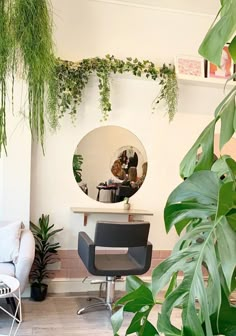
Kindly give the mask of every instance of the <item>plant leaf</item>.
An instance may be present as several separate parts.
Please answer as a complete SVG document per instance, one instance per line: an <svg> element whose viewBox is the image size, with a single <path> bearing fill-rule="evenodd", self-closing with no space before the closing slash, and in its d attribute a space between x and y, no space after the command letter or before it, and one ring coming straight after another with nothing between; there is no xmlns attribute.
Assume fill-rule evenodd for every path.
<svg viewBox="0 0 236 336"><path fill-rule="evenodd" d="M220 141L220 151L224 145L229 141L234 133L234 125L235 111L236 113L235 106L235 95L233 95L227 102L224 106L224 108L221 113L221 122Z"/></svg>
<svg viewBox="0 0 236 336"><path fill-rule="evenodd" d="M228 300L224 293L223 289L222 292L222 303L220 309L219 317L215 316L217 315L215 314L211 316L211 321L213 326L214 334L217 335L222 334L220 335L231 336L235 336L236 334L236 318L235 320L236 312L236 307L231 305Z"/></svg>
<svg viewBox="0 0 236 336"><path fill-rule="evenodd" d="M183 222L187 224L189 219L204 218L212 216L216 211L218 192L220 182L217 177L216 173L209 171L200 171L196 172L178 186L170 195L165 206L164 215L166 230L168 233L172 226Z"/></svg>
<svg viewBox="0 0 236 336"><path fill-rule="evenodd" d="M221 10L222 14L221 18L216 22L213 25L209 30L206 35L198 50L199 54L213 63L220 67L221 61L222 50L225 44L230 41L232 37L236 30L236 22L234 17L236 10L236 6L235 1L228 1L226 2L222 2L222 6Z"/></svg>
<svg viewBox="0 0 236 336"><path fill-rule="evenodd" d="M114 334L116 335L114 336L119 336L117 332L118 332L123 322L124 315L123 311L123 307L122 307L114 313L111 317L111 322Z"/></svg>
<svg viewBox="0 0 236 336"><path fill-rule="evenodd" d="M127 292L131 292L135 290L141 286L142 285L143 285L150 289L151 288L151 284L143 281L143 280L136 276L127 276L126 281L126 290Z"/></svg>
<svg viewBox="0 0 236 336"><path fill-rule="evenodd" d="M198 138L194 144L188 152L183 159L180 164L180 174L182 178L187 178L195 171L207 169L210 169L213 163L213 151L214 143L213 141L214 137L214 133L216 120L213 120L203 131ZM201 149L201 155L199 160L197 160L197 156L199 148Z"/></svg>
<svg viewBox="0 0 236 336"><path fill-rule="evenodd" d="M236 232L234 232L228 223L225 217L223 217L219 224L216 228L216 233L218 238L217 242L217 246L220 258L222 270L223 271L227 286L230 292L233 275L236 265Z"/></svg>
<svg viewBox="0 0 236 336"><path fill-rule="evenodd" d="M235 64L236 62L236 37L235 35L229 46L229 51L232 58Z"/></svg>

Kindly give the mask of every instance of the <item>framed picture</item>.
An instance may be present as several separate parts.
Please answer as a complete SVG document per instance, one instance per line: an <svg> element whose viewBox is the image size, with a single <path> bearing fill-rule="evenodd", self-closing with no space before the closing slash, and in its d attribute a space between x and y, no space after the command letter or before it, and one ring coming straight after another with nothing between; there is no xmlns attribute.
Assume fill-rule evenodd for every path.
<svg viewBox="0 0 236 336"><path fill-rule="evenodd" d="M198 56L177 56L175 59L175 63L176 71L177 75L178 75L183 78L204 78L205 76L205 61L202 57Z"/></svg>
<svg viewBox="0 0 236 336"><path fill-rule="evenodd" d="M207 76L210 78L221 78L226 79L230 77L234 72L234 64L229 52L228 45L224 46L224 47L222 51L221 61L221 65L222 66L218 67L210 62L207 62L207 68L208 68L207 72Z"/></svg>

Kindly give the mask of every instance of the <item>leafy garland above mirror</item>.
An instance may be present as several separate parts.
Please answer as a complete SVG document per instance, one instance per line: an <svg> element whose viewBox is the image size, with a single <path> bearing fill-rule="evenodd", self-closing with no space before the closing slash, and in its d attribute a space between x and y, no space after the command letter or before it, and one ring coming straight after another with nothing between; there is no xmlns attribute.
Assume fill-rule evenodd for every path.
<svg viewBox="0 0 236 336"><path fill-rule="evenodd" d="M7 138L6 131L6 114L7 80L12 77L12 105L14 101L14 80L15 74L26 80L28 92L28 110L25 114L28 121L32 135L43 144L46 119L53 131L57 128L59 120L66 113L70 113L74 121L79 106L82 100L83 91L92 73L96 73L99 83L100 102L102 113L102 120L106 120L111 109L110 96L110 74L117 74L130 73L136 76L144 76L153 80L158 80L161 87L160 93L154 101L154 106L164 99L168 106L169 119L172 120L176 110L177 102L177 81L174 67L164 65L158 69L152 62L147 60L141 61L137 59L128 58L124 61L108 55L104 59L99 57L84 59L79 62L64 61L56 58L54 52L52 34L52 12L48 0L1 0L0 7L0 112L0 154L3 147L6 153Z"/></svg>
<svg viewBox="0 0 236 336"><path fill-rule="evenodd" d="M58 59L56 74L56 78L59 78L58 86L59 108L59 117L62 117L68 110L74 120L77 113L78 107L82 101L83 90L87 84L91 74L94 73L98 76L98 86L100 97L100 104L102 112L102 120L107 120L109 113L112 109L110 99L110 82L109 78L111 74L119 74L130 73L141 78L142 75L153 80L158 80L161 87L160 94L154 99L153 108L163 99L166 101L168 110L169 120L172 120L176 111L177 101L177 93L178 89L175 69L173 65L166 66L165 64L161 67L156 67L154 63L148 60L139 61L137 58L133 59L130 57L125 60L118 59L113 56L107 55L103 58L96 57L94 58L84 59L79 62L72 62Z"/></svg>

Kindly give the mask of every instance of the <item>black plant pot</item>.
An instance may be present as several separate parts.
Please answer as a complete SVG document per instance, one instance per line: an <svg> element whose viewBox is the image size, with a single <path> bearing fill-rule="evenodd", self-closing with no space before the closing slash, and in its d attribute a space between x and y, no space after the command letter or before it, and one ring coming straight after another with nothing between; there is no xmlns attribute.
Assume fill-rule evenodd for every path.
<svg viewBox="0 0 236 336"><path fill-rule="evenodd" d="M47 295L48 285L46 284L42 284L34 283L32 284L31 285L31 299L35 301L41 301L45 300L45 299Z"/></svg>

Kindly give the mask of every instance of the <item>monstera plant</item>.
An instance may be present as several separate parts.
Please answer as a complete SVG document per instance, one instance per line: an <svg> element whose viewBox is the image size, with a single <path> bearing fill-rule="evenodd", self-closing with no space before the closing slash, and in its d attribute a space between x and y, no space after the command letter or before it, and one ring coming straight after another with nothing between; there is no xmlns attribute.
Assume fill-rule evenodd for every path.
<svg viewBox="0 0 236 336"><path fill-rule="evenodd" d="M146 283L134 276L127 279L127 295L117 301L116 306L121 308L112 316L113 334L117 336L122 323L124 312L132 312L134 315L125 335L134 334L141 336L152 336L156 335L175 336L179 335L188 336L211 336L215 335L236 336L236 307L230 300L232 294L236 287L236 163L228 154L214 161L214 133L217 122L221 121L220 138L220 149L231 139L236 129L236 108L235 101L236 87L233 88L216 109L214 118L201 134L180 164L180 174L183 178L183 182L171 193L165 205L164 216L166 231L169 232L173 226L181 237L175 246L170 257L165 260L153 270L151 283ZM223 47L227 41L231 41L229 48L232 58L236 63L236 40L234 36L236 29L236 2L232 0L221 0L221 8L216 19L207 34L199 49L199 53L211 62L219 66ZM149 320L149 314L158 301L158 293L167 288L165 298L161 306L161 310L154 326ZM172 315L175 308L181 310L182 323L181 328L173 324Z"/></svg>

